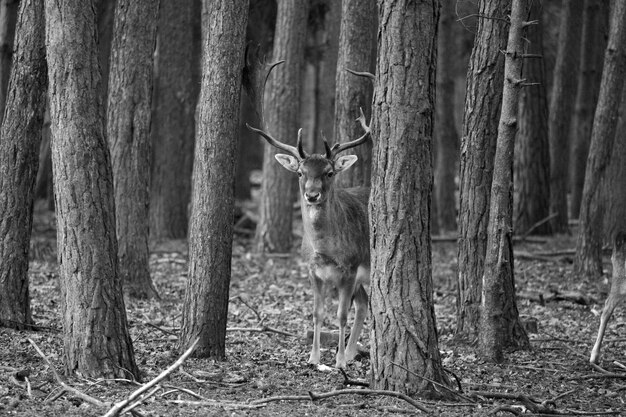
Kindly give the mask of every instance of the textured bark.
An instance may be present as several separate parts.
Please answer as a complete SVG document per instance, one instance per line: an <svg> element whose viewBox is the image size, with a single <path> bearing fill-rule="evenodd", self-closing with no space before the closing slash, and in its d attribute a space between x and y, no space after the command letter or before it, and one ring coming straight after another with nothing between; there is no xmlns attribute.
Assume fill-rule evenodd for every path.
<svg viewBox="0 0 626 417"><path fill-rule="evenodd" d="M563 10L559 30L558 49L552 81L552 88L549 106L549 117L548 124L550 155L550 212L556 215L551 221L553 231L560 233L568 231L568 207L567 200L571 129L572 115L576 94L576 77L579 69L580 47L582 24L583 1L568 1L563 4Z"/></svg>
<svg viewBox="0 0 626 417"><path fill-rule="evenodd" d="M548 110L544 61L540 58L529 58L524 61L522 75L526 83L535 84L526 86L520 90L517 138L515 142L515 179L514 226L517 233L552 234L551 223L547 220L550 215L550 158L548 134ZM533 55L543 56L543 26L541 22L541 5L537 2L531 2L528 20L538 20L537 24L528 27L526 32L525 53Z"/></svg>
<svg viewBox="0 0 626 417"><path fill-rule="evenodd" d="M478 19L478 27L468 71L463 126L463 134L461 138L460 175L459 239L458 260L457 331L457 338L474 342L478 336L479 310L481 299L481 286L486 248L491 186L503 81L504 55L500 52L506 49L508 25L505 21L510 13L511 0L480 0L478 14L492 18Z"/></svg>
<svg viewBox="0 0 626 417"><path fill-rule="evenodd" d="M606 203L606 212L604 224L604 237L603 242L608 243L621 231L626 230L626 187L624 182L626 177L626 135L622 133L626 131L626 85L622 89L622 94L615 140L611 154L611 160L607 172L603 190L603 198Z"/></svg>
<svg viewBox="0 0 626 417"><path fill-rule="evenodd" d="M8 86L10 78L12 60L13 56L14 42L19 1L17 0L0 0L0 123L2 122L5 109L5 104L7 100Z"/></svg>
<svg viewBox="0 0 626 417"><path fill-rule="evenodd" d="M191 177L193 161L194 127L194 114L197 97L193 74L193 33L190 29L193 23L193 1L161 1L159 18L157 62L155 74L155 99L153 131L153 156L150 210L150 232L152 237L163 239L186 237L188 228L188 208L191 196Z"/></svg>
<svg viewBox="0 0 626 417"><path fill-rule="evenodd" d="M234 200L233 185L237 151L242 70L244 65L243 56L245 41L245 32L248 15L248 0L223 0L205 3L203 7L203 72L198 113L198 124L194 165L191 226L189 239L190 253L188 280L184 301L180 350L186 349L200 336L200 342L195 351L196 356L223 359L225 355L226 326L231 265Z"/></svg>
<svg viewBox="0 0 626 417"><path fill-rule="evenodd" d="M456 50L455 33L453 27L456 23L455 7L453 1L443 1L439 26L438 47L436 115L435 123L436 157L434 184L436 192L437 218L432 220L437 222L441 231L457 231L457 207L455 194L456 188L455 179L457 172L459 153L459 137L454 119L455 84L454 79L454 61L456 57Z"/></svg>
<svg viewBox="0 0 626 417"><path fill-rule="evenodd" d="M14 66L9 84L5 117L0 130L0 237L0 310L0 325L17 329L28 329L33 324L30 307L28 273L29 249L32 224L34 189L38 166L38 156L47 85L45 53L45 34L43 0L22 0L15 44Z"/></svg>
<svg viewBox="0 0 626 417"><path fill-rule="evenodd" d="M360 107L366 114L370 113L372 91L373 85L370 79L349 74L346 69L362 72L369 70L374 52L376 21L376 4L374 0L342 0L342 5L339 41L339 51L337 63L334 124L334 143L352 140L362 135L361 126L355 121L359 114ZM351 168L337 177L337 184L342 187L369 186L371 181L371 152L372 144L370 139L361 146L349 150L344 153L357 155L359 159Z"/></svg>
<svg viewBox="0 0 626 417"><path fill-rule="evenodd" d="M529 348L530 344L526 333L519 320L515 297L512 239L513 235L512 218L513 205L512 174L515 139L518 121L519 91L522 86L523 25L528 9L528 0L513 0L510 18L510 26L506 51L503 94L491 192L487 247L482 284L482 302L481 306L479 344L481 355L496 362L502 362L504 348Z"/></svg>
<svg viewBox="0 0 626 417"><path fill-rule="evenodd" d="M431 155L433 130L438 8L438 1L420 2L392 1L379 1L378 61L373 111L374 162L372 194L370 198L371 296L371 386L376 389L397 390L410 395L436 395L439 390L421 376L440 383L446 383L446 376L440 361L432 295L432 268L430 230L430 201L432 189L432 168Z"/></svg>
<svg viewBox="0 0 626 417"><path fill-rule="evenodd" d="M580 226L577 241L574 269L577 274L594 277L599 277L602 273L602 259L601 254L604 208L604 202L601 197L602 183L605 177L607 168L610 162L616 130L619 106L626 73L626 50L624 46L626 42L626 0L616 0L612 12L608 44L605 53L601 86L594 118L590 146L580 210Z"/></svg>
<svg viewBox="0 0 626 417"><path fill-rule="evenodd" d="M112 43L116 5L119 0L95 0L98 20L98 37L99 59L102 79L101 84L101 93L104 101L105 111L106 112L109 81L109 73Z"/></svg>
<svg viewBox="0 0 626 417"><path fill-rule="evenodd" d="M96 33L96 16L93 2L82 0L61 0L45 3L46 23L46 42L52 128L52 155L57 216L57 236L59 271L61 276L65 369L68 374L77 373L89 377L112 377L138 378L132 345L128 331L121 282L118 272L112 173L104 132Z"/></svg>
<svg viewBox="0 0 626 417"><path fill-rule="evenodd" d="M150 277L148 240L149 234L149 210L150 136L153 60L159 0L118 0L115 15L115 26L111 54L107 114L107 133L113 171L116 215L116 232L118 239L118 251L119 271L125 290L133 297L144 298L159 297Z"/></svg>
<svg viewBox="0 0 626 417"><path fill-rule="evenodd" d="M610 3L602 0L586 0L583 15L582 39L581 43L580 62L581 67L577 78L577 93L575 103L573 131L573 145L571 159L571 175L570 182L571 196L570 217L575 219L579 218L580 206L581 202L594 115L598 98L602 69L604 52L606 44L604 27L608 26L606 22Z"/></svg>
<svg viewBox="0 0 626 417"><path fill-rule="evenodd" d="M273 53L273 61L285 60L285 63L275 68L269 80L264 108L266 113L262 115L265 120L264 130L270 132L278 140L284 143L294 145L297 137L299 110L306 31L306 21L308 10L308 0L278 1L278 8ZM293 206L296 196L296 184L295 177L277 163L274 158L276 151L271 145L265 144L263 167L263 178L260 203L260 219L257 225L255 243L257 252L289 252L292 248L292 228Z"/></svg>

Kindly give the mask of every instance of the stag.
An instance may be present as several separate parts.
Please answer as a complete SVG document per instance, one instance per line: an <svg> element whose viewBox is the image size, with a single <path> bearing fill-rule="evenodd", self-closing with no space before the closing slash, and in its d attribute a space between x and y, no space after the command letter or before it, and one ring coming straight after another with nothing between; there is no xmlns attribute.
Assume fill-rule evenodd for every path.
<svg viewBox="0 0 626 417"><path fill-rule="evenodd" d="M339 335L336 368L345 368L347 362L353 360L358 351L357 344L367 312L370 259L368 209L369 187L340 188L335 186L335 176L353 165L358 160L355 155L338 156L341 152L364 143L371 132L361 109L358 120L365 133L357 139L330 147L324 137L325 154L308 154L302 148L302 128L298 131L296 147L278 141L265 131L248 126L250 130L259 134L270 144L287 153L274 155L278 162L286 169L298 175L304 233L302 243L302 252L307 264L314 297L313 323L314 327L312 348L308 363L320 364L320 332L324 317L324 303L327 290L332 287L337 288L338 298L337 316L339 327ZM355 305L355 318L348 342L345 347L345 331L351 302Z"/></svg>

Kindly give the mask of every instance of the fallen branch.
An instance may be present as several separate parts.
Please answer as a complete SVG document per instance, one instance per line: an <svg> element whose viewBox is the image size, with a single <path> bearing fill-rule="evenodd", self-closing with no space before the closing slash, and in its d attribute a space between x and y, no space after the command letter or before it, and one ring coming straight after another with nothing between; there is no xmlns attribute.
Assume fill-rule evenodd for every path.
<svg viewBox="0 0 626 417"><path fill-rule="evenodd" d="M264 326L256 328L240 328L242 327L226 328L227 332L239 331L246 332L269 332L291 337L298 337L297 335L281 330L268 326Z"/></svg>
<svg viewBox="0 0 626 417"><path fill-rule="evenodd" d="M383 390L363 389L344 389L342 390L337 390L324 393L315 393L310 391L309 395L312 401L330 398L335 396L351 394L362 395L373 395L388 396L401 399L405 401L421 411L431 415L432 412L408 396L400 392Z"/></svg>
<svg viewBox="0 0 626 417"><path fill-rule="evenodd" d="M473 402L473 400L463 395L458 393L445 385L435 381L411 371L405 367L396 363L392 361L392 365L399 367L409 373L428 382L445 390L449 392L455 396L466 401Z"/></svg>
<svg viewBox="0 0 626 417"><path fill-rule="evenodd" d="M187 359L195 349L200 340L198 337L178 360L155 378L138 389L134 392L126 399L115 404L103 417L112 417L117 416L127 408L128 406L145 392L149 390L175 370ZM145 396L142 400L144 400L149 397ZM153 394L157 390L153 390Z"/></svg>

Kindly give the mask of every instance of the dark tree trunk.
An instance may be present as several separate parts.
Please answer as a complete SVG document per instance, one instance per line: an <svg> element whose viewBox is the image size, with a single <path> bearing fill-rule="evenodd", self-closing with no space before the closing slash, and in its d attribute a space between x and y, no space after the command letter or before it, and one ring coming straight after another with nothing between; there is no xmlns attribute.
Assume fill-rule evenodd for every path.
<svg viewBox="0 0 626 417"><path fill-rule="evenodd" d="M153 142L153 151L152 176L150 190L150 232L152 237L161 239L186 237L188 228L188 211L191 195L191 181L195 125L194 116L198 86L194 81L193 41L194 1L161 1L158 29L158 46L154 88L155 103L152 128Z"/></svg>
<svg viewBox="0 0 626 417"><path fill-rule="evenodd" d="M460 163L460 189L457 313L457 338L475 341L478 335L479 315L483 272L487 238L487 227L489 219L490 194L503 82L504 55L500 52L506 48L508 25L506 21L510 11L511 0L480 0L478 14L492 18L478 18L478 27L468 69Z"/></svg>
<svg viewBox="0 0 626 417"><path fill-rule="evenodd" d="M15 46L14 66L9 84L6 113L0 131L0 237L0 313L0 325L17 329L28 329L33 324L31 313L29 295L28 265L33 211L34 189L38 166L38 157L47 86L45 47L45 32L43 0L22 1L19 13Z"/></svg>
<svg viewBox="0 0 626 417"><path fill-rule="evenodd" d="M570 180L571 196L570 217L575 219L579 218L580 206L582 197L588 153L594 116L602 74L603 56L606 44L604 29L607 25L607 19L609 3L602 0L586 0L583 15L583 21L580 57L580 70L578 74L574 114L574 121L572 129L573 143L571 162L571 176Z"/></svg>
<svg viewBox="0 0 626 417"><path fill-rule="evenodd" d="M372 328L371 333L371 386L376 389L398 390L409 395L441 393L430 381L446 383L447 379L440 361L433 303L432 268L430 230L430 203L432 188L432 169L431 154L433 129L436 60L436 38L439 9L437 1L419 3L391 0L379 2L378 58L373 119L374 156L372 194L370 198L370 244L372 251L370 298ZM404 69L392 72L392 67Z"/></svg>
<svg viewBox="0 0 626 417"><path fill-rule="evenodd" d="M116 6L118 0L95 0L97 8L98 32L99 60L102 78L101 87L101 92L106 114L108 88L109 84L109 71L111 60L111 53L113 34L113 30Z"/></svg>
<svg viewBox="0 0 626 417"><path fill-rule="evenodd" d="M528 58L523 65L523 77L526 83L535 84L526 86L519 91L520 99L519 107L517 139L515 143L515 194L516 198L514 211L515 219L514 223L515 231L520 234L552 234L551 224L548 220L550 213L550 162L548 132L548 112L545 69L543 59L539 58ZM532 55L543 56L543 26L541 22L541 5L537 2L532 2L530 6L529 19L538 21L536 25L529 26L526 31L525 53Z"/></svg>
<svg viewBox="0 0 626 417"><path fill-rule="evenodd" d="M118 239L118 256L120 276L129 295L140 298L159 297L150 277L148 240L149 234L149 208L150 136L153 60L159 0L118 0L115 16L115 26L111 56L107 113L107 131L113 171L116 213L116 231Z"/></svg>
<svg viewBox="0 0 626 417"><path fill-rule="evenodd" d="M262 115L264 119L264 130L269 132L281 142L294 145L297 137L299 110L306 31L306 22L309 0L279 1L273 52L273 61L285 60L285 63L275 68L270 76L264 108L266 113ZM264 151L263 174L260 207L260 218L256 228L255 244L257 252L289 252L292 248L292 228L293 206L296 195L296 184L295 177L278 164L274 160L275 149L267 143Z"/></svg>
<svg viewBox="0 0 626 417"><path fill-rule="evenodd" d="M526 333L519 320L515 297L512 237L513 194L512 183L513 159L515 139L518 121L519 89L523 86L522 73L523 37L524 17L527 16L528 0L513 0L510 18L510 26L506 51L503 93L491 192L487 246L482 283L482 301L480 315L479 348L483 356L498 363L503 361L504 348L529 348L530 344Z"/></svg>
<svg viewBox="0 0 626 417"><path fill-rule="evenodd" d="M71 374L77 372L86 377L125 378L139 378L131 340L128 332L121 280L118 273L117 251L111 166L104 133L102 101L100 97L100 75L96 37L96 18L93 1L77 0L62 0L54 2L46 2L46 42L52 128L52 155L57 215L57 234L58 256L62 293L62 315L64 319L64 352L66 373Z"/></svg>
<svg viewBox="0 0 626 417"><path fill-rule="evenodd" d="M559 30L558 49L552 83L552 89L549 107L549 116L548 125L550 149L550 212L556 215L551 221L553 232L562 233L568 231L568 206L567 201L569 170L572 113L576 95L576 77L579 69L580 47L582 24L583 1L566 1L564 5Z"/></svg>
<svg viewBox="0 0 626 417"><path fill-rule="evenodd" d="M200 336L200 341L195 352L195 356L225 359L226 324L231 266L234 199L233 185L237 151L242 70L244 66L245 33L248 16L248 1L223 0L218 2L205 2L203 9L203 72L198 114L198 130L196 136L196 147L190 235L190 254L188 280L183 308L183 318L180 348L185 350Z"/></svg>
<svg viewBox="0 0 626 417"><path fill-rule="evenodd" d="M339 41L339 51L337 63L334 126L334 142L338 143L360 137L363 131L355 119L359 116L359 107L367 114L370 112L373 85L372 80L349 73L347 69L360 72L365 72L369 71L374 51L373 47L376 41L376 4L374 0L343 0L342 5ZM349 150L344 154L356 154L359 159L351 168L337 177L337 185L341 187L369 186L371 174L371 152L372 144L369 140L362 145Z"/></svg>
<svg viewBox="0 0 626 417"><path fill-rule="evenodd" d="M602 78L592 131L579 217L580 225L577 242L574 269L577 274L584 276L599 277L602 273L602 259L601 254L604 206L601 196L601 185L610 162L616 130L619 106L626 73L626 51L624 47L626 43L626 0L620 0L615 2L612 12L608 44L605 53Z"/></svg>
<svg viewBox="0 0 626 417"><path fill-rule="evenodd" d="M606 203L606 210L603 240L605 243L609 242L621 231L626 231L626 186L625 182L626 176L626 135L622 134L626 131L626 86L623 86L622 94L615 140L611 154L611 160L609 165L604 183L603 198Z"/></svg>
<svg viewBox="0 0 626 417"><path fill-rule="evenodd" d="M437 87L435 130L436 145L437 149L434 181L436 193L437 217L432 221L437 222L441 231L457 231L457 207L455 193L456 189L455 178L458 171L459 139L454 118L454 103L455 93L454 70L454 61L456 57L456 47L454 26L456 23L455 6L453 1L443 1L438 40Z"/></svg>
<svg viewBox="0 0 626 417"><path fill-rule="evenodd" d="M13 54L15 33L19 2L19 0L0 0L0 123L2 122L5 110L5 104L7 100L8 86L10 77Z"/></svg>

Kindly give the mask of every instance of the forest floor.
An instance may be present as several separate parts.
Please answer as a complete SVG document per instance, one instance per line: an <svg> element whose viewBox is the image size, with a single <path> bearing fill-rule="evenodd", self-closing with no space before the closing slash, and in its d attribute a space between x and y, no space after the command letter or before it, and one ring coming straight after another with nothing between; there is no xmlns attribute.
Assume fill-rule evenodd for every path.
<svg viewBox="0 0 626 417"><path fill-rule="evenodd" d="M456 378L465 398L445 401L419 400L435 416L532 415L626 415L626 355L626 312L618 307L606 333L601 366L612 374L606 374L587 363L608 288L607 274L599 282L575 278L572 273L574 238L570 235L522 241L516 244L515 272L520 314L526 322L536 322L537 331L530 334L532 350L507 353L505 363L500 365L484 362L473 348L454 344L456 245L455 241L436 241L433 245L434 296L440 349L445 368ZM308 392L323 393L345 388L343 375L332 368L320 370L307 364L310 344L304 336L311 327L312 296L304 266L296 248L290 256L259 256L252 253L249 239L241 236L235 238L226 347L226 362L189 358L160 385L161 389L135 409L146 416L246 415L257 416L297 416L304 415L349 416L425 414L401 399L372 395L341 395L310 401ZM93 405L63 390L29 340L35 342L57 370L62 371L62 327L60 291L53 215L37 210L30 265L30 291L32 312L39 331L14 331L0 328L0 416L102 416L108 408ZM176 333L181 324L181 309L187 278L188 250L183 240L156 243L150 261L152 276L162 299L149 301L127 300L126 308L137 361L144 383L153 379L179 358ZM122 381L107 381L61 376L68 385L109 405L127 398L138 386ZM347 366L350 379L368 379L369 359L363 358ZM325 329L336 329L334 308L328 303ZM323 364L334 365L334 348L325 347L322 352ZM252 402L276 396L291 396L291 400ZM368 323L360 341L369 346ZM605 271L611 272L608 254L605 258Z"/></svg>

